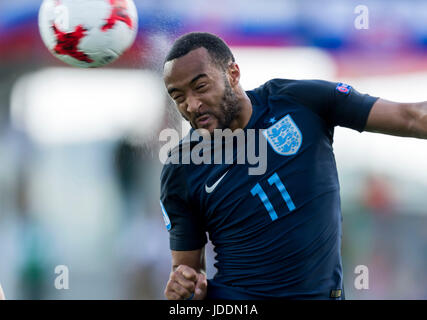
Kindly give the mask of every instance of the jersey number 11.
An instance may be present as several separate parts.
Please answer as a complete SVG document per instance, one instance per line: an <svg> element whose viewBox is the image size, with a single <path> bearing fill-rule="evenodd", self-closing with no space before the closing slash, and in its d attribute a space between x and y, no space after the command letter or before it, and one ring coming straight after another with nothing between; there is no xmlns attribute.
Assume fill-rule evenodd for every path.
<svg viewBox="0 0 427 320"><path fill-rule="evenodd" d="M290 212L296 208L291 198L284 185L277 174L278 173L274 173L268 180L269 184L271 185L275 184L277 188L281 194ZM277 214L272 205L266 194L258 182L251 190L251 194L254 196L258 195L269 214L273 222L278 218Z"/></svg>

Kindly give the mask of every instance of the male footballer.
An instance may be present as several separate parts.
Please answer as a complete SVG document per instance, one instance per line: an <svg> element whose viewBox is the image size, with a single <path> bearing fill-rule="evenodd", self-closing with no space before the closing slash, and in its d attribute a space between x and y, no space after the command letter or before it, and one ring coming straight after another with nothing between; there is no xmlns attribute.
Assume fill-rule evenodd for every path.
<svg viewBox="0 0 427 320"><path fill-rule="evenodd" d="M340 203L340 191L335 160L332 147L334 126L342 126L356 130L427 139L427 103L397 103L359 93L349 85L318 80L300 80L272 79L254 90L244 91L240 84L240 71L230 50L223 40L209 33L189 33L179 38L172 47L164 64L164 81L168 92L183 117L190 122L193 131L201 128L213 135L215 129L261 130L267 142L267 168L261 175L248 175L248 164L225 163L221 164L166 163L161 174L161 205L170 236L170 246L172 253L172 271L164 292L167 299L344 299L343 276L341 256L342 218ZM206 280L204 247L207 242L206 232L214 247L217 272L213 279ZM184 138L175 150L182 148Z"/></svg>

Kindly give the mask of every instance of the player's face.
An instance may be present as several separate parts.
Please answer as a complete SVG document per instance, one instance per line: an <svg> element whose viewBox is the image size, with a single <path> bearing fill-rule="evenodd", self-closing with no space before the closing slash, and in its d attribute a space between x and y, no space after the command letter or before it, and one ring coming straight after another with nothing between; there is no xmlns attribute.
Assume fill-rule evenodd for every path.
<svg viewBox="0 0 427 320"><path fill-rule="evenodd" d="M226 73L213 63L206 48L200 48L190 52L184 56L173 60L166 63L164 69L164 79L167 90L174 101L183 117L188 120L194 129L205 129L212 133L214 129L222 129L229 128L231 123L237 116L240 110L239 101L232 87L231 87Z"/></svg>

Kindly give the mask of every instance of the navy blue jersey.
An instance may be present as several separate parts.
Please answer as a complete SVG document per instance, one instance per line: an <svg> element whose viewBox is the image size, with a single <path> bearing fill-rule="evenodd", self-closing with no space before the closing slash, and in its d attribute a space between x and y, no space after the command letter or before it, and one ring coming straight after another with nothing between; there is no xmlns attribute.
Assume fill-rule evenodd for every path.
<svg viewBox="0 0 427 320"><path fill-rule="evenodd" d="M255 89L247 92L254 108L249 122L245 129L260 129L267 142L267 169L263 175L248 175L248 164L165 164L161 177L161 204L170 235L170 249L175 250L193 250L201 248L206 244L208 235L214 247L217 273L208 283L208 298L231 299L316 299L343 298L343 281L341 255L341 214L338 176L332 147L334 126L343 126L363 132L369 112L377 98L359 93L348 85L317 80L294 80L274 79Z"/></svg>

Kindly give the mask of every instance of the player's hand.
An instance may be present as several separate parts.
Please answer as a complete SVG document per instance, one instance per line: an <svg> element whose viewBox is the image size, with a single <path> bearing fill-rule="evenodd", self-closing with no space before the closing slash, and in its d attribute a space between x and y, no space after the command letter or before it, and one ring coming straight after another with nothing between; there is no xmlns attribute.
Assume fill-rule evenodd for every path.
<svg viewBox="0 0 427 320"><path fill-rule="evenodd" d="M191 298L193 300L201 300L206 297L207 287L207 282L205 274L196 272L193 268L185 265L181 265L176 268L176 270L171 272L170 277L164 292L166 298L170 300L183 300Z"/></svg>

